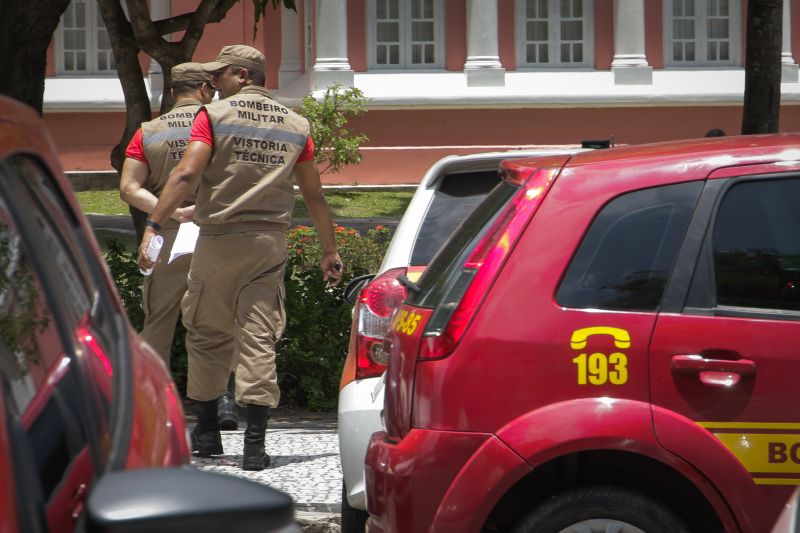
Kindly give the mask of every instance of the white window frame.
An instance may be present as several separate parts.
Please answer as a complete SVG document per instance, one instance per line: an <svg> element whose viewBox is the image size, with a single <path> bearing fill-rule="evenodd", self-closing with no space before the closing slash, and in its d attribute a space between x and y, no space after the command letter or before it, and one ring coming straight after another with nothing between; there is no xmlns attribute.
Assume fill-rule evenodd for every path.
<svg viewBox="0 0 800 533"><path fill-rule="evenodd" d="M418 0L398 0L400 9L399 17L400 25L400 42L399 65L377 64L376 26L377 25L376 12L377 2L382 0L367 0L367 52L368 68L372 70L421 70L440 69L444 68L444 60L445 56L444 49L444 0L434 0L434 63L416 64L411 63L412 52L411 29L411 23L412 3Z"/></svg>
<svg viewBox="0 0 800 533"><path fill-rule="evenodd" d="M64 25L64 18L66 14L62 16L56 31L55 53L56 59L56 74L62 76L89 76L93 77L102 76L118 76L112 50L98 50L98 31L102 27L98 24L99 12L96 0L76 0L84 4L87 23L85 28L86 38L86 68L82 70L67 70L65 58ZM106 53L110 64L112 68L105 70L98 69L98 56L100 52ZM70 6L76 1L72 0Z"/></svg>
<svg viewBox="0 0 800 533"><path fill-rule="evenodd" d="M742 32L741 19L741 0L729 0L729 60L707 60L707 54L708 38L705 30L707 18L708 0L694 0L695 21L694 25L695 37L695 61L677 61L673 59L673 7L675 3L682 0L663 0L664 33L664 59L666 67L684 67L688 68L703 67L727 67L741 65Z"/></svg>
<svg viewBox="0 0 800 533"><path fill-rule="evenodd" d="M548 40L548 62L544 63L527 62L527 0L516 0L516 52L518 68L525 69L580 68L593 68L595 63L594 38L594 0L582 0L583 20L583 62L561 62L560 7L561 0L548 0L548 19L549 23Z"/></svg>

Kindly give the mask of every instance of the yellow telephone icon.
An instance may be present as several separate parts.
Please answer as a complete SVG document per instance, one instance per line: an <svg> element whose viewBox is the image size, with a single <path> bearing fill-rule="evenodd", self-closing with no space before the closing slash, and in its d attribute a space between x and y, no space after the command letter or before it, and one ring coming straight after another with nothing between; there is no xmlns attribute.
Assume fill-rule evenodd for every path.
<svg viewBox="0 0 800 533"><path fill-rule="evenodd" d="M613 336L614 344L617 348L629 348L631 343L628 331L619 328L600 326L596 326L579 329L574 331L571 337L571 348L576 349L584 349L587 345L587 340L589 336L603 334Z"/></svg>
<svg viewBox="0 0 800 533"><path fill-rule="evenodd" d="M577 367L577 385L604 385L609 382L613 385L624 385L628 379L628 358L624 353L615 352L608 355L601 353L582 353L571 360ZM625 330L620 328L601 326L595 326L576 330L572 333L570 343L572 349L579 350L586 348L588 337L595 335L611 335L616 349L625 349L630 347L631 343L630 334Z"/></svg>

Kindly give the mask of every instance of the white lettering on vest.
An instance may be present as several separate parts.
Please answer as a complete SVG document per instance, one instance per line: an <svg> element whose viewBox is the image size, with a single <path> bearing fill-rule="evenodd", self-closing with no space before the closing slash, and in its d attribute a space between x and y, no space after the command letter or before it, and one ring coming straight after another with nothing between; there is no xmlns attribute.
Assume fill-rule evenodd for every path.
<svg viewBox="0 0 800 533"><path fill-rule="evenodd" d="M191 112L173 112L175 113L170 113L160 116L159 119L163 121L164 120L189 119L193 121L195 114Z"/></svg>
<svg viewBox="0 0 800 533"><path fill-rule="evenodd" d="M245 101L229 100L230 105L233 107L238 107L248 109L254 109L258 111L278 112L288 116L289 110L282 106L254 101Z"/></svg>
<svg viewBox="0 0 800 533"><path fill-rule="evenodd" d="M280 116L276 116L267 114L259 114L249 111L237 110L237 114L239 119L245 119L253 121L273 123L284 124L284 117Z"/></svg>
<svg viewBox="0 0 800 533"><path fill-rule="evenodd" d="M244 161L270 164L277 165L282 165L286 163L285 158L286 157L273 154L268 154L251 152L233 151L237 161Z"/></svg>
<svg viewBox="0 0 800 533"><path fill-rule="evenodd" d="M240 137L234 137L234 146L242 148L258 148L263 150L267 150L288 153L288 149L285 143L275 141Z"/></svg>

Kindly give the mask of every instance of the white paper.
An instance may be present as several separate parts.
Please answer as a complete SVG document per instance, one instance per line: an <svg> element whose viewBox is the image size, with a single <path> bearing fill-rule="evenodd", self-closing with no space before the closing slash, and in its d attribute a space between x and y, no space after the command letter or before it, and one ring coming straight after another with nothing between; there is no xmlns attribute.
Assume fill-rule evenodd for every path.
<svg viewBox="0 0 800 533"><path fill-rule="evenodd" d="M171 263L175 259L180 256L193 253L196 241L199 234L199 226L192 222L187 222L185 223L181 223L174 243L170 253L168 263Z"/></svg>
<svg viewBox="0 0 800 533"><path fill-rule="evenodd" d="M151 262L155 263L157 260L163 245L163 237L160 235L156 235L151 238L146 253L147 256ZM143 271L140 267L140 271L143 275L148 276L152 274L154 267L144 270Z"/></svg>

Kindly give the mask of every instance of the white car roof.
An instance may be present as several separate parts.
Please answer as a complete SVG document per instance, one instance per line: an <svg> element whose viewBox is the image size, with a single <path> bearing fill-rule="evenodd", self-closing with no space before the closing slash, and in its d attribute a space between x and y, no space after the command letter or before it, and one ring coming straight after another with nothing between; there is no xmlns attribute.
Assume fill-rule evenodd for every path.
<svg viewBox="0 0 800 533"><path fill-rule="evenodd" d="M445 157L433 164L421 180L408 206L395 231L378 273L382 273L388 269L408 266L409 264L413 247L434 195L445 176L455 174L498 169L501 161L509 159L541 157L574 153L579 150L559 149L539 149L481 153L466 155L453 155Z"/></svg>

